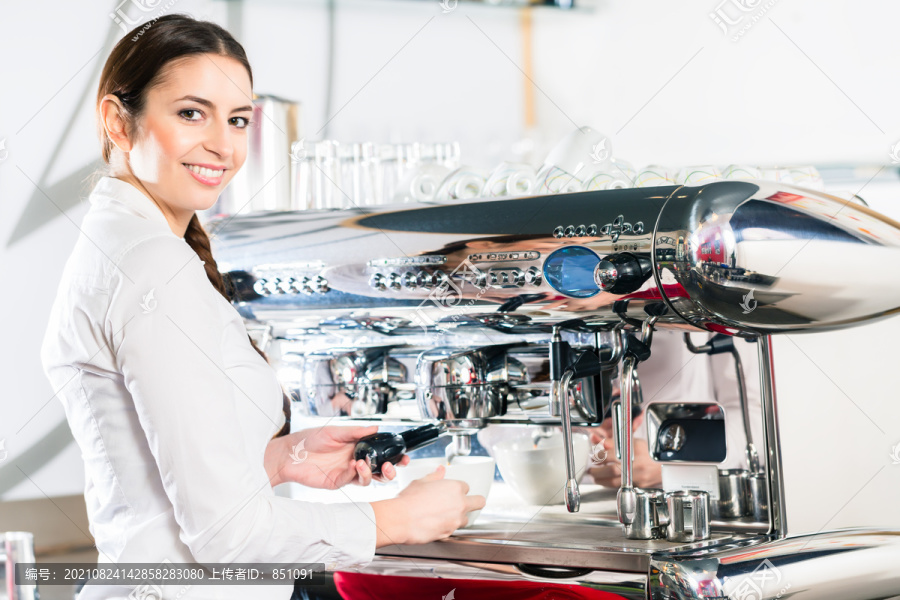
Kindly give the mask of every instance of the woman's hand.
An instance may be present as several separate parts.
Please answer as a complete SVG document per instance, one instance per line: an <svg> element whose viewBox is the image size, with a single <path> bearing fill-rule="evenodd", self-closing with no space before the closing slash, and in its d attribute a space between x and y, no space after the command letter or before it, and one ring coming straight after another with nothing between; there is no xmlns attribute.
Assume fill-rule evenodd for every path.
<svg viewBox="0 0 900 600"><path fill-rule="evenodd" d="M435 471L411 483L395 498L370 503L375 514L377 531L376 548L396 544L421 544L449 537L457 529L466 525L469 511L480 510L485 506L486 498L480 495L467 496L469 485L462 481L444 479L445 467L441 464Z"/></svg>
<svg viewBox="0 0 900 600"><path fill-rule="evenodd" d="M310 487L326 489L336 489L348 484L368 485L372 480L383 481L392 480L396 475L394 464L386 463L382 466L382 476L374 476L364 460L355 460L352 455L359 439L377 432L378 426L354 427L328 426L299 431L271 441L266 451L266 463L273 486L283 482L295 482ZM411 459L405 454L397 465L407 465Z"/></svg>
<svg viewBox="0 0 900 600"><path fill-rule="evenodd" d="M595 447L594 456L603 456L605 451L605 460L597 464L592 464L587 473L593 477L595 483L609 487L618 488L621 484L622 465L615 455L611 419L607 419L598 428L590 430L591 442ZM633 486L647 488L658 487L662 484L661 473L661 465L650 458L647 440L633 438L634 455L633 470ZM633 429L638 429L643 419L643 413L633 420ZM596 445L602 443L603 451Z"/></svg>

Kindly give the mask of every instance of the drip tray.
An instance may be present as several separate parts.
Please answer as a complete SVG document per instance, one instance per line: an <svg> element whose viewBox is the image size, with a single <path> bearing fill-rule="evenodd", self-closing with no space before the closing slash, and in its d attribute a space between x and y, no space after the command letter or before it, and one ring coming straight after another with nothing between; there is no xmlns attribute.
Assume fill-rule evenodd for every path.
<svg viewBox="0 0 900 600"><path fill-rule="evenodd" d="M564 505L537 506L524 504L507 484L494 482L486 505L475 524L455 532L450 538L423 545L397 545L384 547L376 551L379 555L405 557L437 558L446 560L536 564L599 569L614 571L647 573L651 554L659 552L671 552L719 545L744 537L729 533L712 533L710 540L689 544L659 540L628 540L616 517L615 499L617 490L595 485L582 485L580 512L570 514Z"/></svg>

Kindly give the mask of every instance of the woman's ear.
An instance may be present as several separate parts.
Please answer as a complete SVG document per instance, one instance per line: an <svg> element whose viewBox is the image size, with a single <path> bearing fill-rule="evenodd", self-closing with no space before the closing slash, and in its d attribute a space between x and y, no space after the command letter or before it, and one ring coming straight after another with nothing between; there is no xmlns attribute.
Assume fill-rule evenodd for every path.
<svg viewBox="0 0 900 600"><path fill-rule="evenodd" d="M133 143L128 134L125 116L126 112L121 100L113 94L107 94L101 99L100 108L100 117L106 134L113 144L120 150L127 153L131 151Z"/></svg>

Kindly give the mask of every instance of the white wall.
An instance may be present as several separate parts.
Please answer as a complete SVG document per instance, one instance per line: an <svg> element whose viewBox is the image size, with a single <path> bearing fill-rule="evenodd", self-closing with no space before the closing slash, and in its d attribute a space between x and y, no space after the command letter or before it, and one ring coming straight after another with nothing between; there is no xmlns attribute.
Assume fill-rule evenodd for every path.
<svg viewBox="0 0 900 600"><path fill-rule="evenodd" d="M519 11L464 3L445 15L436 1L342 0L337 3L334 105L326 115L326 9L323 0L254 0L243 3L178 0L174 9L227 24L246 46L254 71L256 90L302 101L305 137L315 140L330 117L328 135L341 140L460 140L465 161L487 167L533 144L529 159L539 160L553 142L578 125L589 124L610 135L617 155L640 164L757 163L889 163L888 150L900 139L900 113L893 108L900 88L894 73L898 52L894 37L900 3L779 1L737 42L730 41L709 17L716 2L598 1L594 11L535 10L533 31L535 128L525 131L522 47ZM0 497L8 499L81 492L80 452L72 445L23 477L13 463L27 447L35 446L66 418L41 372L38 351L59 273L78 232L86 189L76 176L100 156L93 129L93 97L100 66L120 31L107 15L120 3L47 0L39 4L7 3L0 14L0 139L6 139L7 156L0 163L0 235L7 241L0 251L0 278L7 283L2 299L7 344L0 345L0 378L5 383L0 434L10 455L0 463ZM829 526L863 512L877 523L876 503L900 492L900 466L892 465L887 453L900 439L893 345L900 319L848 332L791 336L808 358L786 339L776 342L779 394L784 420L788 491L796 498L814 494L824 479L834 492L816 501L821 510L789 515L802 528L817 528L841 509ZM861 193L880 210L900 219L896 183L873 184ZM854 431L867 438L867 447L857 453L845 441ZM806 419L827 408L831 423ZM731 16L734 6L720 5Z"/></svg>

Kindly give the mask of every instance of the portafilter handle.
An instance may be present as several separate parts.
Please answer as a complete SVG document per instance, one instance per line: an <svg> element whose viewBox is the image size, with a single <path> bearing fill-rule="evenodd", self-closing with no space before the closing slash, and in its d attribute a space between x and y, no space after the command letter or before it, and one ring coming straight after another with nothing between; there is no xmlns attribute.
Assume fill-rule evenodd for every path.
<svg viewBox="0 0 900 600"><path fill-rule="evenodd" d="M354 460L366 460L373 474L381 474L381 468L386 461L395 464L401 460L404 453L426 446L436 441L446 430L446 426L441 423L427 425L397 433L380 432L361 438L357 443L354 450Z"/></svg>

